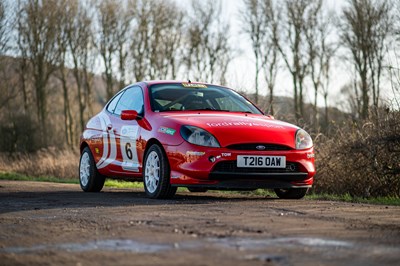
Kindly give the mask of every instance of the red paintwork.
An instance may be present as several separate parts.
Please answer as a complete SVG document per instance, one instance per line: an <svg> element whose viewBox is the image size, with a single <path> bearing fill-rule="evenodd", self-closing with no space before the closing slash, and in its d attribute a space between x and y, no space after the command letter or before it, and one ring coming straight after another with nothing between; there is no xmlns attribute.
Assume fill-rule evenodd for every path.
<svg viewBox="0 0 400 266"><path fill-rule="evenodd" d="M148 87L166 81L136 83L142 87L144 97L144 115L143 119L123 120L117 116L110 114L105 108L98 114L89 120L81 137L81 152L86 145L90 148L101 174L116 178L128 178L134 180L142 180L142 167L145 150L153 143L157 142L161 144L169 161L171 172L171 184L178 186L194 186L198 185L213 188L231 188L219 180L211 180L209 175L216 163L236 160L237 155L275 155L286 156L286 161L298 163L299 172L307 174L302 180L290 181L279 180L279 176L273 178L274 184L267 182L264 187L273 188L296 187L310 187L313 183L313 177L315 173L313 148L302 150L295 150L295 133L299 128L291 124L276 120L269 116L253 114L229 112L199 111L153 112L150 105ZM124 170L122 166L122 154L125 148L120 146L121 131L123 126L133 126L138 129L136 143L138 167L135 171ZM213 148L194 145L187 142L180 135L180 125L190 125L202 128L214 135L222 148ZM247 143L264 143L285 145L293 149L281 151L255 151L233 150L225 147L232 144L245 144ZM161 127L176 130L173 135L160 131ZM136 114L128 112L124 115L126 119L132 119ZM214 163L208 159L212 156L217 158ZM246 181L246 174L242 175L241 181ZM115 160L107 158L115 153ZM108 145L104 145L104 140L109 141ZM180 83L175 80L170 83ZM101 167L101 161L106 166Z"/></svg>

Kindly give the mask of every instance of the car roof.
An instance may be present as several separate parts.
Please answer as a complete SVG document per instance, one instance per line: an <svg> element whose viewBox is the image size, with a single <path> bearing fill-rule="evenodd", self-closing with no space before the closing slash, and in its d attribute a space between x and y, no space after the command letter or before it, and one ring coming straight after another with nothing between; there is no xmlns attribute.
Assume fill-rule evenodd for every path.
<svg viewBox="0 0 400 266"><path fill-rule="evenodd" d="M193 82L186 80L187 81L175 80L151 80L149 81L145 81L141 82L144 83L148 86L159 84L167 84L184 83L202 84L209 85L213 85L211 84L200 82Z"/></svg>

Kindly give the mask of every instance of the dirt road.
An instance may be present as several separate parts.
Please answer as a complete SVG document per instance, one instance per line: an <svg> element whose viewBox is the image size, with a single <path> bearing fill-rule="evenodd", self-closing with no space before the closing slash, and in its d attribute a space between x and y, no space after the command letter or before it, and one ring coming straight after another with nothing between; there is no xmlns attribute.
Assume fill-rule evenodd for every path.
<svg viewBox="0 0 400 266"><path fill-rule="evenodd" d="M83 193L78 185L32 182L0 181L0 265L175 265L363 265L400 265L400 207L344 203L340 202L304 200L279 200L275 198L209 193L180 193L172 200L148 200L142 191L134 190L105 188L102 193Z"/></svg>

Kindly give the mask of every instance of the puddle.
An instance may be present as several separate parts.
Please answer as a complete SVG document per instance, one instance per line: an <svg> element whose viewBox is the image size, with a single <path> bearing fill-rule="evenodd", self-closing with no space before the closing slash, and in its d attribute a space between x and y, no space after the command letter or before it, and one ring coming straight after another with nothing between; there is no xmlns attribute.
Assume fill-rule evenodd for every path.
<svg viewBox="0 0 400 266"><path fill-rule="evenodd" d="M11 253L18 253L37 252L51 250L58 250L74 252L81 252L98 250L105 251L121 251L139 253L153 253L170 250L176 248L174 244L156 244L139 242L134 240L101 240L84 243L67 243L55 245L39 245L31 247L12 247L0 249L0 252Z"/></svg>
<svg viewBox="0 0 400 266"><path fill-rule="evenodd" d="M257 239L245 238L228 238L210 239L211 242L215 243L224 247L235 248L242 250L252 250L261 249L269 247L278 247L276 246L293 247L299 246L303 247L306 246L310 247L345 248L353 247L353 244L349 242L333 240L317 238L299 237L288 237L286 238Z"/></svg>
<svg viewBox="0 0 400 266"><path fill-rule="evenodd" d="M214 238L196 241L165 244L146 243L128 239L127 240L119 239L101 240L84 243L66 243L51 245L38 245L30 247L11 247L0 249L0 253L19 253L36 252L50 250L59 250L73 252L81 252L97 250L108 251L121 251L139 253L153 253L172 250L175 249L198 249L212 245L221 246L225 248L233 248L241 250L258 250L270 247L284 246L285 247L295 246L324 247L352 247L352 244L344 241L329 240L316 238L300 238L283 238L263 239L241 238Z"/></svg>
<svg viewBox="0 0 400 266"><path fill-rule="evenodd" d="M93 241L82 243L69 243L38 245L30 247L10 247L0 248L0 253L11 253L18 254L51 251L83 252L98 251L115 251L137 253L154 253L174 251L194 251L198 252L202 250L211 248L216 250L229 249L236 251L243 251L238 254L238 258L268 262L280 265L285 265L288 261L287 252L298 249L304 251L304 247L309 254L324 254L322 256L327 259L344 257L350 258L355 254L363 254L364 257L374 258L385 257L392 258L397 258L400 253L400 248L396 246L362 245L359 243L328 239L308 237L290 237L268 238L257 239L253 238L242 238L228 237L226 238L211 238L199 239L188 241L165 243L154 243L139 241L131 239L113 239ZM285 255L279 254L273 254L277 251L286 253Z"/></svg>

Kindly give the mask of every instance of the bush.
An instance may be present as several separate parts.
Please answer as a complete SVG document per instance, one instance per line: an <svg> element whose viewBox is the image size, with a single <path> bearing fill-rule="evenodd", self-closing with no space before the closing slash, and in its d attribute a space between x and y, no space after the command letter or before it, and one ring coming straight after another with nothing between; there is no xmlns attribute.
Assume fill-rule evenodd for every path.
<svg viewBox="0 0 400 266"><path fill-rule="evenodd" d="M382 111L368 121L361 123L347 122L338 127L336 133L330 138L320 135L316 139L316 162L317 172L314 190L317 193L326 193L343 194L350 193L350 195L360 197L372 197L385 196L400 197L400 112Z"/></svg>
<svg viewBox="0 0 400 266"><path fill-rule="evenodd" d="M5 119L0 120L0 135L2 136L0 139L0 152L7 152L11 153L16 152L32 152L38 150L39 137L36 122L32 119L30 115L22 114L18 114L13 117Z"/></svg>
<svg viewBox="0 0 400 266"><path fill-rule="evenodd" d="M30 176L34 176L38 177L43 176L51 176L68 179L74 178L78 178L78 173L79 157L78 153L70 150L59 150L55 148L46 148L33 153L15 153L11 155L5 154L0 154L0 171L10 172L14 172Z"/></svg>

